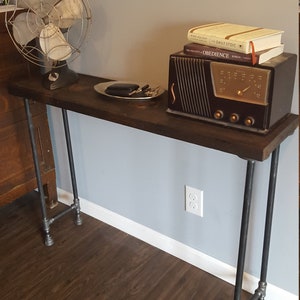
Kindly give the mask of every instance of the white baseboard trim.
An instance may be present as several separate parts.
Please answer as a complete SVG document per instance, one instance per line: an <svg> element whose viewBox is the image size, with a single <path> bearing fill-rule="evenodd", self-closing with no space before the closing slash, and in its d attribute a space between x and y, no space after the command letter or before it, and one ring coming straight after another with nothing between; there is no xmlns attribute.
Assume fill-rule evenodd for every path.
<svg viewBox="0 0 300 300"><path fill-rule="evenodd" d="M222 262L188 246L127 218L117 214L94 203L80 197L80 204L82 212L112 226L151 245L164 251L209 273L233 285L235 284L235 278L236 268ZM266 300L299 300L298 296L288 292L278 287L268 283ZM243 289L251 293L253 293L257 287L259 279L249 274L244 274ZM69 205L73 202L73 196L72 194L61 189L58 189L58 196L59 202Z"/></svg>

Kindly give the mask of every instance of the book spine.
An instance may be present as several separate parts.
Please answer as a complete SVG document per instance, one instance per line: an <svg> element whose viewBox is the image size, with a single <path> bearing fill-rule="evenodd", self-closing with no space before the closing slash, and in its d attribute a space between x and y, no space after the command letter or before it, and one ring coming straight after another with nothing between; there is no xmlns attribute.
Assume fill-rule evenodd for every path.
<svg viewBox="0 0 300 300"><path fill-rule="evenodd" d="M228 39L223 38L213 37L201 34L201 35L194 32L188 31L187 38L190 42L192 42L214 47L220 48L247 54L251 53L249 45L249 42L244 41L246 42L243 43Z"/></svg>
<svg viewBox="0 0 300 300"><path fill-rule="evenodd" d="M195 45L185 45L184 48L184 53L188 55L194 55L203 58L215 60L222 60L253 64L253 59L251 55L252 54L247 54L235 52L230 51L225 49L215 48L207 46L203 46L199 44ZM258 61L258 57L256 54L256 61Z"/></svg>

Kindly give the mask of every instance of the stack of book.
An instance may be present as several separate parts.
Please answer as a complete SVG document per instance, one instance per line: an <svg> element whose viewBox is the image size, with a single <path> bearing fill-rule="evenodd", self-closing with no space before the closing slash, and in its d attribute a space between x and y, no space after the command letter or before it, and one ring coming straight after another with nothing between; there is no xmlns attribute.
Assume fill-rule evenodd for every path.
<svg viewBox="0 0 300 300"><path fill-rule="evenodd" d="M185 54L200 57L205 59L220 60L224 61L245 63L253 65L257 64L261 64L283 53L284 45L281 41L283 31L235 24L229 23L211 23L192 28L188 30L187 38L190 43L185 45L183 50Z"/></svg>

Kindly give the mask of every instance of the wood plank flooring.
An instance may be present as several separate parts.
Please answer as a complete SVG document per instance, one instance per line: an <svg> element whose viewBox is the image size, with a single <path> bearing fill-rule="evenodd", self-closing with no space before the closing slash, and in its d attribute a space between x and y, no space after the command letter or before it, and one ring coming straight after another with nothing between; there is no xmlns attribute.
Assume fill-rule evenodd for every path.
<svg viewBox="0 0 300 300"><path fill-rule="evenodd" d="M188 300L192 299L203 300L222 300L233 299L234 287L211 275L104 223L83 214L83 226L75 226L71 214L65 216L53 224L51 228L55 242L52 247L44 246L40 228L40 213L37 194L33 192L0 209L0 300L60 300L64 299L81 300ZM60 205L49 213L56 213L62 209L64 205ZM242 300L249 299L249 294L243 292Z"/></svg>

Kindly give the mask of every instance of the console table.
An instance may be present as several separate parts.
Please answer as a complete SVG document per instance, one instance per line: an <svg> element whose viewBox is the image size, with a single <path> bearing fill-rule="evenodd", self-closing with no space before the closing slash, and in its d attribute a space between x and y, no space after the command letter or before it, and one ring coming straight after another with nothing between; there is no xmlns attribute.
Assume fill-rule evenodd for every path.
<svg viewBox="0 0 300 300"><path fill-rule="evenodd" d="M40 193L43 224L45 235L45 244L49 246L54 243L50 234L50 225L56 220L70 211L75 211L77 225L81 224L80 209L68 121L67 110L72 111L143 130L213 149L237 155L241 158L247 160L247 166L240 234L239 251L237 262L237 268L234 300L239 300L242 286L249 220L255 162L266 160L271 154L271 160L269 184L262 256L260 280L258 286L251 299L264 299L266 294L266 282L274 200L280 144L298 128L298 115L290 114L278 123L265 135L248 132L177 116L166 113L167 103L167 95L165 94L151 101L112 100L98 94L93 89L93 85L109 80L80 74L78 83L68 87L52 91L47 90L42 87L40 77L22 79L10 83L9 88L10 93L23 98L24 100L29 127L33 156L36 163L36 175ZM47 217L39 167L38 157L36 152L34 131L29 103L34 101L62 108L64 124L74 199L73 205L53 218Z"/></svg>

